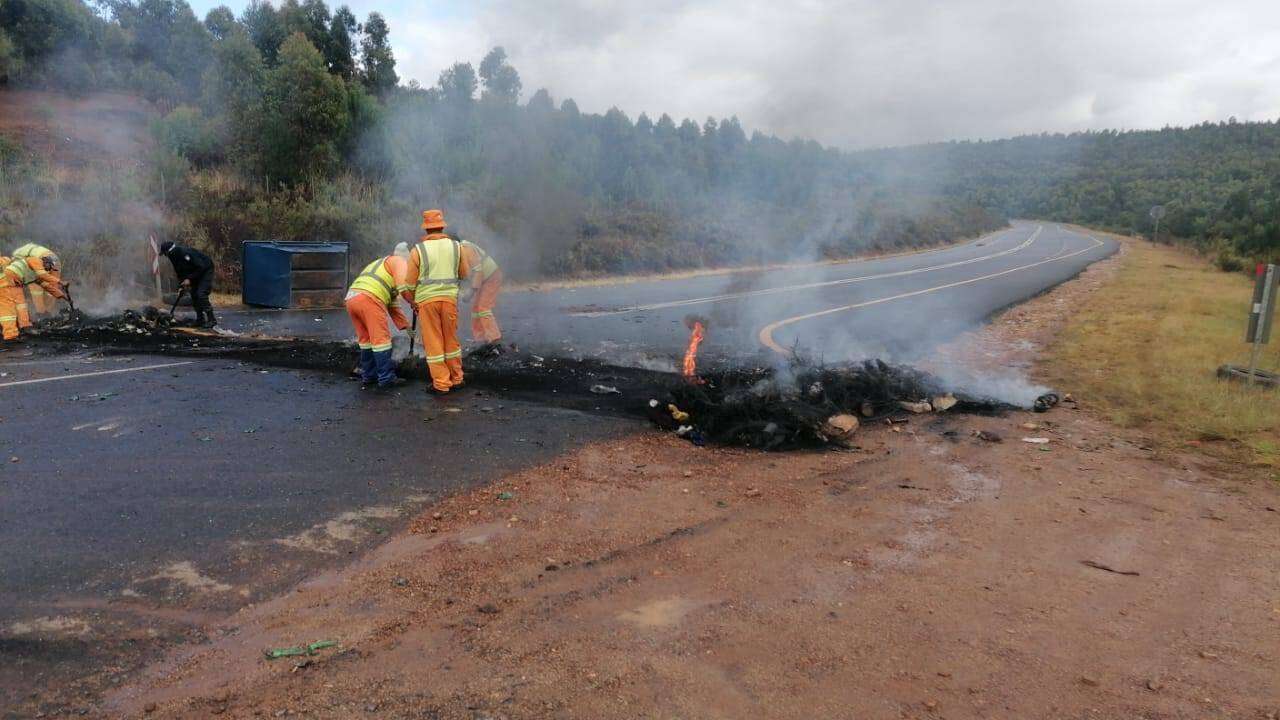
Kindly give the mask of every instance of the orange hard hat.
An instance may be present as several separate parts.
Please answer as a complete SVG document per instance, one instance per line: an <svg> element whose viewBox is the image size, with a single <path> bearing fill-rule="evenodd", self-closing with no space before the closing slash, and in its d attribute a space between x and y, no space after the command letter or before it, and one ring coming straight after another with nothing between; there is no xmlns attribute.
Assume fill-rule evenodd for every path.
<svg viewBox="0 0 1280 720"><path fill-rule="evenodd" d="M447 227L442 211L438 209L432 209L423 211L421 228L428 231L433 230L441 230Z"/></svg>

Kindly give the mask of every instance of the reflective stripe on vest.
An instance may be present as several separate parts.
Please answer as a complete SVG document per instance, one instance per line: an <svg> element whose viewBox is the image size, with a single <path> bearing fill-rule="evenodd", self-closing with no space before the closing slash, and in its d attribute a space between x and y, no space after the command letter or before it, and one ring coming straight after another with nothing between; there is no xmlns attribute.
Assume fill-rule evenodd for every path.
<svg viewBox="0 0 1280 720"><path fill-rule="evenodd" d="M35 270L30 267L26 258L15 257L3 268L6 272L17 280L20 284L25 285L34 283L38 281L38 276Z"/></svg>
<svg viewBox="0 0 1280 720"><path fill-rule="evenodd" d="M5 268L13 275L17 277L20 283L27 285L37 283L40 274L27 263L27 258L40 258L55 254L49 249L34 243L29 243L17 248L14 252L11 260Z"/></svg>
<svg viewBox="0 0 1280 720"><path fill-rule="evenodd" d="M386 267L386 257L375 260L367 265L357 277L350 287L351 290L361 290L373 296L389 307L394 301L395 293L395 282L393 277Z"/></svg>
<svg viewBox="0 0 1280 720"><path fill-rule="evenodd" d="M417 288L415 292L415 302L419 303L436 298L450 298L456 300L459 293L460 247L459 242L445 236L422 241L417 247L419 254L419 272Z"/></svg>
<svg viewBox="0 0 1280 720"><path fill-rule="evenodd" d="M496 261L490 256L479 246L472 242L464 240L462 244L472 249L477 255L478 261L472 269L472 273L477 273L479 282L486 280L499 268Z"/></svg>

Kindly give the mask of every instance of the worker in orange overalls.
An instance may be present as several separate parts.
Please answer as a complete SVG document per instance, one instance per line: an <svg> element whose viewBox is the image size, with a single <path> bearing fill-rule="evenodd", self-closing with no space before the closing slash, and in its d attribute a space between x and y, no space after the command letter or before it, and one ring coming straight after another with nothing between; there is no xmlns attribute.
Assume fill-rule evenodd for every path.
<svg viewBox="0 0 1280 720"><path fill-rule="evenodd" d="M3 267L0 277L0 333L5 341L16 341L19 337L19 329L32 326L23 290L28 285L39 285L42 290L55 298L65 298L61 279L59 259L50 249L30 243L16 249Z"/></svg>
<svg viewBox="0 0 1280 720"><path fill-rule="evenodd" d="M452 388L461 386L464 380L460 345L457 334L457 304L460 282L470 276L470 265L458 242L443 232L447 226L441 209L423 211L421 227L425 234L409 253L408 276L415 284L411 292L405 292L404 296L416 309L425 354L432 381L431 392L444 395Z"/></svg>
<svg viewBox="0 0 1280 720"><path fill-rule="evenodd" d="M461 240L461 249L472 271L470 278L471 289L468 297L471 301L471 329L472 339L478 342L487 344L499 342L501 336L501 331L494 315L494 310L501 287L503 275L495 260L475 243L467 240Z"/></svg>
<svg viewBox="0 0 1280 720"><path fill-rule="evenodd" d="M26 289L30 297L28 304L29 317L35 318L54 313L55 300L37 284L28 285Z"/></svg>
<svg viewBox="0 0 1280 720"><path fill-rule="evenodd" d="M367 387L376 384L381 390L403 384L404 380L396 376L396 368L392 358L392 340L387 317L402 331L409 327L408 319L399 306L399 295L411 289L406 258L395 253L375 260L367 265L352 283L346 296L345 305L355 330L360 351L358 368L363 385Z"/></svg>

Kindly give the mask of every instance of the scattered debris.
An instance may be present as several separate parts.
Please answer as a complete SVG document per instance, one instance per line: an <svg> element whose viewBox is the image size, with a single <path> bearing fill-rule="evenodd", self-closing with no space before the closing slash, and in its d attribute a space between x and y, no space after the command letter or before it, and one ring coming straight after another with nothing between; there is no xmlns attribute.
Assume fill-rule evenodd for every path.
<svg viewBox="0 0 1280 720"><path fill-rule="evenodd" d="M667 408L671 415L672 419L679 423L684 423L688 421L690 417L689 413L683 411L674 404L668 404Z"/></svg>
<svg viewBox="0 0 1280 720"><path fill-rule="evenodd" d="M1091 560L1081 560L1080 563L1085 566L1097 569L1116 574L1128 576L1138 576L1141 574L1136 571L1117 570L1107 565Z"/></svg>
<svg viewBox="0 0 1280 720"><path fill-rule="evenodd" d="M952 408L959 403L953 394L947 393L948 394L933 397L930 404L932 405L933 409L939 412L944 412Z"/></svg>
<svg viewBox="0 0 1280 720"><path fill-rule="evenodd" d="M477 612L484 614L498 614L500 611L498 607L492 603L487 603L477 607Z"/></svg>
<svg viewBox="0 0 1280 720"><path fill-rule="evenodd" d="M298 646L269 649L264 651L265 657L269 660L287 657L308 655L312 655L323 649L336 646L338 642L333 640L320 640L305 646Z"/></svg>
<svg viewBox="0 0 1280 720"><path fill-rule="evenodd" d="M841 444L849 438L847 433L833 433L828 420L841 415L890 420L904 411L931 412L932 404L919 398L952 398L942 404L960 412L995 414L1013 407L991 399L948 393L938 379L912 368L887 364L876 360L832 367L812 365L798 359L785 374L761 368L702 373L703 385L677 384L671 389L672 403L689 418L677 421L701 432L709 442L774 450Z"/></svg>
<svg viewBox="0 0 1280 720"><path fill-rule="evenodd" d="M1055 393L1051 392L1040 396L1035 401L1033 405L1033 410L1038 413L1043 413L1056 406L1060 402L1060 397Z"/></svg>
<svg viewBox="0 0 1280 720"><path fill-rule="evenodd" d="M497 494L496 499L499 501L505 501L509 500L514 499L515 495L511 492L507 491L504 491Z"/></svg>
<svg viewBox="0 0 1280 720"><path fill-rule="evenodd" d="M599 395L616 394L621 395L622 393L618 388L601 384L595 384L590 387L590 393Z"/></svg>
<svg viewBox="0 0 1280 720"><path fill-rule="evenodd" d="M843 443L849 440L859 426L859 420L852 414L838 414L828 418L822 429L823 434L834 441Z"/></svg>
<svg viewBox="0 0 1280 720"><path fill-rule="evenodd" d="M974 432L974 436L980 440L992 443L999 443L1003 441L1003 437L1000 435L994 432L986 430L978 430Z"/></svg>
<svg viewBox="0 0 1280 720"><path fill-rule="evenodd" d="M1050 439L1045 437L1023 437L1021 442L1032 444L1040 445L1044 445L1050 443Z"/></svg>

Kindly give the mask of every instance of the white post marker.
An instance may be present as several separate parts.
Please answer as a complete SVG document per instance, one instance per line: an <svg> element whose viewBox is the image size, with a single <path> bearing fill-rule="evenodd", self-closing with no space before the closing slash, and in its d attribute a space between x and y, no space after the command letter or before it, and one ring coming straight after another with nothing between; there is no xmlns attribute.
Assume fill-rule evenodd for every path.
<svg viewBox="0 0 1280 720"><path fill-rule="evenodd" d="M161 306L164 302L162 284L160 273L160 251L153 235L148 238L152 254L152 272L154 279L157 296L157 301Z"/></svg>
<svg viewBox="0 0 1280 720"><path fill-rule="evenodd" d="M1269 342L1276 297L1277 282L1280 278L1277 273L1277 266L1273 264L1262 265L1258 264L1256 272L1256 281L1247 332L1246 341L1252 344L1248 373L1248 384L1253 385L1256 379L1258 359L1262 345Z"/></svg>

